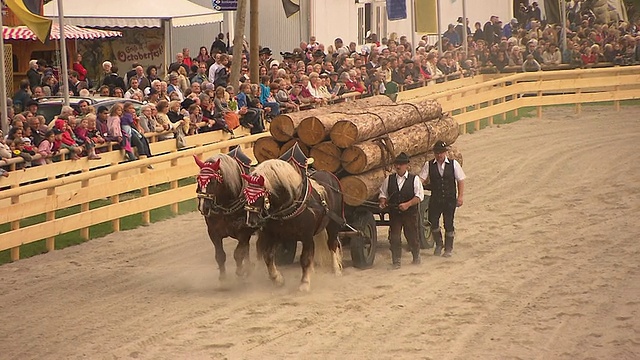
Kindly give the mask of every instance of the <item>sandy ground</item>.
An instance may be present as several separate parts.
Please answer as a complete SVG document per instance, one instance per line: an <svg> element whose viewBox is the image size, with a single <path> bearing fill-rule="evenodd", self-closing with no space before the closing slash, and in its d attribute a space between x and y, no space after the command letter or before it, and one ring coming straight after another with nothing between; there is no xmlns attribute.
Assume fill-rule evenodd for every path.
<svg viewBox="0 0 640 360"><path fill-rule="evenodd" d="M300 271L297 265L285 268L286 287L273 289L261 262L247 281L233 280L227 285L219 284L213 251L200 216L194 213L136 230L119 233L78 246L0 267L0 358L9 359L423 359L640 359L640 231L637 223L640 210L640 164L637 160L640 135L640 107L625 107L620 114L611 114L611 108L587 107L583 116L577 117L569 107L546 110L543 120L529 119L460 137L456 145L463 151L468 179L465 205L458 211L455 256L449 260L425 254L422 266L409 266L410 255L405 252L403 269L390 272L387 241L382 241L374 269L362 271L347 266L341 279L317 269L310 294L296 292ZM386 240L386 231L380 228L380 238ZM228 240L227 249L234 249L234 241Z"/></svg>

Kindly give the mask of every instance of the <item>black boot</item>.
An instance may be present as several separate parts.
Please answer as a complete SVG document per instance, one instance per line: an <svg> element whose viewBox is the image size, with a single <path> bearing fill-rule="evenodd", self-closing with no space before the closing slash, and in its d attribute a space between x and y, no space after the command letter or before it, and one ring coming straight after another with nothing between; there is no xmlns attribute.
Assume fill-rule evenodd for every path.
<svg viewBox="0 0 640 360"><path fill-rule="evenodd" d="M432 230L432 235L434 242L435 246L434 253L435 256L440 256L442 253L443 245L442 234L440 229L436 229L438 230Z"/></svg>
<svg viewBox="0 0 640 360"><path fill-rule="evenodd" d="M454 233L452 232L447 232L446 234L445 232L444 248L444 252L443 256L446 257L450 257L452 256L452 252L454 240Z"/></svg>
<svg viewBox="0 0 640 360"><path fill-rule="evenodd" d="M391 250L392 264L392 268L395 269L399 269L401 266L401 258L402 254L401 249L401 244L399 243L397 244L391 244L390 248Z"/></svg>

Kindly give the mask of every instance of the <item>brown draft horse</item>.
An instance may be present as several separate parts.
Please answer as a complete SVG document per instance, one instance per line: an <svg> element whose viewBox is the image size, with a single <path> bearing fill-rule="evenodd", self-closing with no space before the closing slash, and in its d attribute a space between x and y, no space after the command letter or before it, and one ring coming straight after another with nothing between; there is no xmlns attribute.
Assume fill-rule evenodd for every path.
<svg viewBox="0 0 640 360"><path fill-rule="evenodd" d="M327 245L332 254L332 266L335 274L340 276L342 267L340 254L338 234L344 224L343 210L344 204L339 182L333 174L325 171L317 171L310 178L304 175L290 163L277 159L266 161L257 166L251 175L242 175L248 184L243 190L246 200L246 225L252 228L260 227L257 248L258 254L263 257L270 277L275 284L280 286L284 285L284 278L275 265L275 254L277 245L293 241L301 241L303 246L300 262L303 271L299 291L310 291L310 272L313 266L315 249L313 236L326 229L328 236Z"/></svg>
<svg viewBox="0 0 640 360"><path fill-rule="evenodd" d="M234 258L236 262L236 276L246 276L251 269L249 261L250 238L256 229L245 226L245 215L244 210L245 200L242 194L243 182L241 175L247 173L249 169L249 159L237 148L228 154L219 154L212 157L203 162L194 156L196 162L200 169L197 179L198 208L205 219L209 236L215 248L215 257L219 267L219 280L224 281L226 277L226 254L223 247L223 238L230 237L237 239L238 243L234 253Z"/></svg>

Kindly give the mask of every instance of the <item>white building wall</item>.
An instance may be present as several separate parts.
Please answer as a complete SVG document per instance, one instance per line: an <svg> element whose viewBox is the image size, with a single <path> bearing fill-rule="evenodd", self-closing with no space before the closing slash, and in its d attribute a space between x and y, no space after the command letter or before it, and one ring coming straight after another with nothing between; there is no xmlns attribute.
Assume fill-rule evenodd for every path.
<svg viewBox="0 0 640 360"><path fill-rule="evenodd" d="M333 45L335 38L340 37L347 46L352 41L357 42L358 34L358 26L357 5L355 1L343 0L311 0L312 5L311 10L311 29L312 35L316 35L317 41L325 45L325 50L329 45Z"/></svg>
<svg viewBox="0 0 640 360"><path fill-rule="evenodd" d="M222 22L217 22L215 23L175 28L172 29L172 47L173 53L169 55L171 60L175 61L175 53L182 51L183 48L188 48L192 57L196 57L201 46L206 46L208 51L215 38L222 30ZM208 8L212 8L212 0L189 0L192 2Z"/></svg>
<svg viewBox="0 0 640 360"><path fill-rule="evenodd" d="M417 44L416 39L412 37L413 31L412 23L413 11L413 0L405 0L407 4L407 18L402 20L398 20L390 21L387 18L387 33L382 36L379 34L379 39L382 39L384 37L388 37L391 33L395 32L399 37L403 35L407 36L407 39L413 44Z"/></svg>

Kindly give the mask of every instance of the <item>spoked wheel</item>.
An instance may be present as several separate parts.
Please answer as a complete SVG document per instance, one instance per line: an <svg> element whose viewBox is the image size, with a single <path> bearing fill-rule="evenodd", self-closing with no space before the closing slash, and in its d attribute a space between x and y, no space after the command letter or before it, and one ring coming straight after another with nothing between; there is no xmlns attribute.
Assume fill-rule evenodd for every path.
<svg viewBox="0 0 640 360"><path fill-rule="evenodd" d="M350 239L350 251L354 267L361 269L370 268L374 263L377 246L377 232L375 219L371 211L367 210L357 210L353 216L353 221L349 223L352 227L362 232L363 236L355 236Z"/></svg>
<svg viewBox="0 0 640 360"><path fill-rule="evenodd" d="M282 243L276 247L276 251L275 260L277 265L289 265L294 263L297 247L297 241L292 241L290 242Z"/></svg>
<svg viewBox="0 0 640 360"><path fill-rule="evenodd" d="M431 225L429 221L429 195L425 194L424 200L420 203L419 208L419 240L421 249L426 249L433 248L434 244L431 234Z"/></svg>

